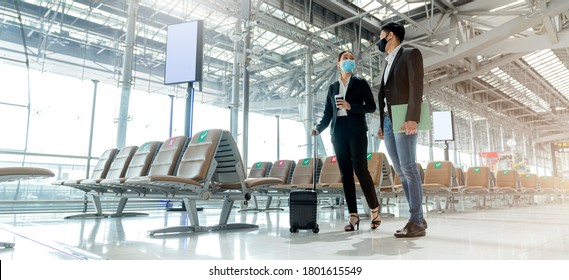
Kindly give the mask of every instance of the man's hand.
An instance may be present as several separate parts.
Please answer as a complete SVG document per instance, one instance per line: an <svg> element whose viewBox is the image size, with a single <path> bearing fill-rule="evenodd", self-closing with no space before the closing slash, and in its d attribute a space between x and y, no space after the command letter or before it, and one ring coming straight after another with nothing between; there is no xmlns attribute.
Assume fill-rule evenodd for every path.
<svg viewBox="0 0 569 280"><path fill-rule="evenodd" d="M407 121L403 123L404 124L400 127L399 131L402 132L404 131L406 135L407 135L417 134L417 122L413 121Z"/></svg>
<svg viewBox="0 0 569 280"><path fill-rule="evenodd" d="M315 129L311 129L310 135L312 136L316 136L320 133Z"/></svg>

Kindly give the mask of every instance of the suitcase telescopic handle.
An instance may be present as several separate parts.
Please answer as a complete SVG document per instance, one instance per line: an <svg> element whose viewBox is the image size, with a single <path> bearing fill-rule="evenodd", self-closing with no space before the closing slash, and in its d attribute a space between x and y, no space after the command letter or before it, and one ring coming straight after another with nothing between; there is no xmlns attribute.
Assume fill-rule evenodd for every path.
<svg viewBox="0 0 569 280"><path fill-rule="evenodd" d="M314 135L313 144L314 151L313 152L314 156L313 169L313 191L316 191L317 170L318 165L317 167L318 149L318 142L317 135Z"/></svg>

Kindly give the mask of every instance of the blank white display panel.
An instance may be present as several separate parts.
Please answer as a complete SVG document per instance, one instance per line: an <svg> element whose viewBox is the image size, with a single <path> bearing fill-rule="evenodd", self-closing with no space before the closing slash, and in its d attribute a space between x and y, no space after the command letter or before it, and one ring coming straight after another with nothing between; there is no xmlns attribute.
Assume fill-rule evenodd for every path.
<svg viewBox="0 0 569 280"><path fill-rule="evenodd" d="M203 21L199 20L190 22L172 25L168 26L167 35L166 56L165 65L164 84L173 84L189 82L201 81L202 77L203 57Z"/></svg>
<svg viewBox="0 0 569 280"><path fill-rule="evenodd" d="M438 111L436 112L432 112L433 122L433 135L434 141L454 141L454 135L453 116L452 111Z"/></svg>

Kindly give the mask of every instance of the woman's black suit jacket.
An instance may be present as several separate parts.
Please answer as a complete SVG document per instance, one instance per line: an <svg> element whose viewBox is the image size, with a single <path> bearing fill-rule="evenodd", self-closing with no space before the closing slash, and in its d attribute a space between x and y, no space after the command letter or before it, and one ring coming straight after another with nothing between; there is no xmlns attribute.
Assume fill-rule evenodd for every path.
<svg viewBox="0 0 569 280"><path fill-rule="evenodd" d="M347 90L345 100L350 104L351 109L346 111L350 130L355 131L367 131L368 128L365 117L365 113L372 113L376 110L376 106L371 89L368 83L365 79L358 77L351 75ZM338 109L336 107L335 95L339 94L339 81L336 81L329 86L325 108L322 119L315 129L320 133L324 130L331 124L330 132L333 136L336 122Z"/></svg>

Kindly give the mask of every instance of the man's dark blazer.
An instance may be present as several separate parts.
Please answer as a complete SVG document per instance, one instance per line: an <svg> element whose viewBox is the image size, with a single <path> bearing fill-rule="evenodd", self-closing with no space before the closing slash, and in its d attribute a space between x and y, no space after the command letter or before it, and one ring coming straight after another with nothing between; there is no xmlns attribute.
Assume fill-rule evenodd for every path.
<svg viewBox="0 0 569 280"><path fill-rule="evenodd" d="M376 110L376 106L371 89L368 83L365 79L358 77L351 75L346 94L345 100L350 104L351 109L346 112L350 130L355 131L367 131L368 128L365 117L365 113L372 113ZM334 134L334 130L336 122L338 109L336 107L335 95L339 94L339 81L336 81L329 86L327 97L325 104L325 108L322 119L316 127L319 133L326 129L331 122L330 134Z"/></svg>
<svg viewBox="0 0 569 280"><path fill-rule="evenodd" d="M417 49L413 48L403 48L402 46L399 50L391 66L390 72L386 81L381 81L378 97L379 102L380 120L382 131L383 129L383 123L385 103L384 97L386 98L389 115L391 118L391 105L408 104L408 108L406 114L405 121L415 121L418 123L420 119L422 97L423 95L423 82L424 74L422 53ZM393 128L395 132L400 128Z"/></svg>

